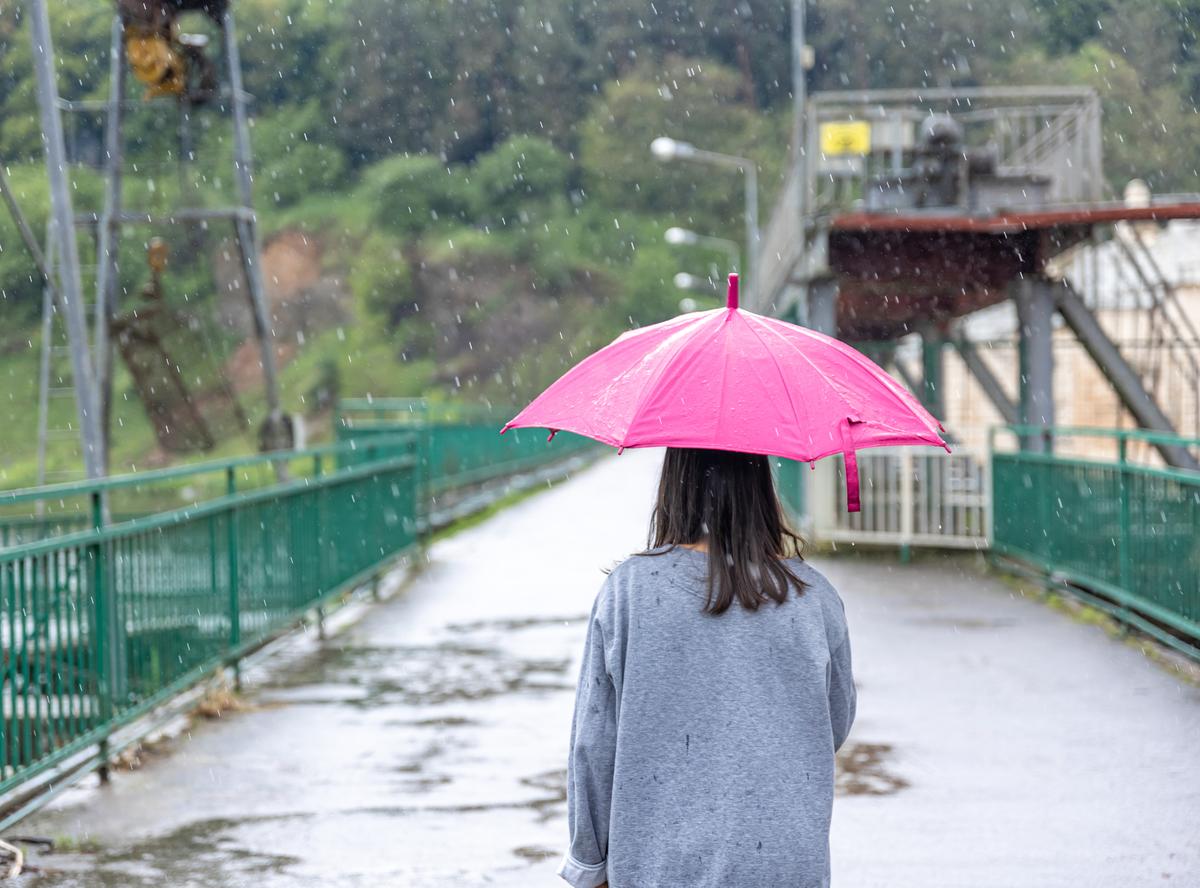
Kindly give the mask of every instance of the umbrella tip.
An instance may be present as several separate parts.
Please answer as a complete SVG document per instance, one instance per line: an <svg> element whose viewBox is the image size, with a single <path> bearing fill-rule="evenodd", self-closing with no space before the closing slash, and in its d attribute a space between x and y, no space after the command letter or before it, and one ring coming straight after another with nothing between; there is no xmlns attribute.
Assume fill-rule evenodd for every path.
<svg viewBox="0 0 1200 888"><path fill-rule="evenodd" d="M737 309L739 305L739 277L737 273L731 273L728 277L727 307L731 309Z"/></svg>

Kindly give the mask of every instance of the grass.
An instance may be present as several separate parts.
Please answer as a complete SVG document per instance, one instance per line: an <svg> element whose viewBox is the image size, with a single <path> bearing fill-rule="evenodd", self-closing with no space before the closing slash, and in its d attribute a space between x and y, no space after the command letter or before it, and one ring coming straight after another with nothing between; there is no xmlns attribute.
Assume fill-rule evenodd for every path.
<svg viewBox="0 0 1200 888"><path fill-rule="evenodd" d="M64 834L52 837L52 854L73 854L86 855L100 853L104 847L95 839L89 836L75 836Z"/></svg>

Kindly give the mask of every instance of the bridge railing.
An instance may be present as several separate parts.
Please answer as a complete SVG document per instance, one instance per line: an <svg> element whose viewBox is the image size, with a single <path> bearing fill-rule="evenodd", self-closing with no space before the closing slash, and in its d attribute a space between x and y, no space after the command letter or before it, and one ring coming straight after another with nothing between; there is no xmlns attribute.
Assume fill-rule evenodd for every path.
<svg viewBox="0 0 1200 888"><path fill-rule="evenodd" d="M339 406L334 428L340 441L366 443L410 429L418 430L418 458L431 495L435 496L447 490L480 483L599 446L594 441L566 432L557 433L551 443L547 431L539 429L513 429L500 436L499 430L512 413L489 407L439 404L419 399L344 399Z"/></svg>
<svg viewBox="0 0 1200 888"><path fill-rule="evenodd" d="M14 523L31 525L53 505L49 523L0 549L0 829L41 801L25 802L53 776L56 787L107 762L109 738L218 667L233 663L331 598L364 582L417 544L426 530L431 486L440 490L562 459L574 449L504 443L490 417L460 415L443 435L426 413L426 420L388 429L380 427L323 447L206 463L77 483L0 493L0 506ZM131 517L114 512L108 504L131 491L171 506ZM425 448L428 440L445 441L440 451L470 453L472 460L430 459ZM491 443L496 465L486 467L485 439ZM274 481L279 466L286 468L286 482Z"/></svg>
<svg viewBox="0 0 1200 888"><path fill-rule="evenodd" d="M1163 442L1197 450L1200 439L1112 429L1010 427L1011 435L1044 434L1056 445L1056 452L1002 451L996 434L992 444L994 533L992 552L1032 567L1052 581L1063 585L1162 641L1196 657L1200 649L1200 474L1139 463L1132 454L1146 451L1146 443ZM1070 444L1083 439L1110 440L1116 451L1115 459L1107 460L1070 455Z"/></svg>
<svg viewBox="0 0 1200 888"><path fill-rule="evenodd" d="M892 447L859 452L858 461L863 510L852 513L846 509L844 464L841 457L831 457L817 463L811 470L803 465L799 474L780 475L780 488L785 500L801 518L802 527L816 542L855 543L890 546L981 549L987 547L989 526L989 492L987 463L966 452L949 453L922 447ZM792 500L802 503L801 509L791 505Z"/></svg>

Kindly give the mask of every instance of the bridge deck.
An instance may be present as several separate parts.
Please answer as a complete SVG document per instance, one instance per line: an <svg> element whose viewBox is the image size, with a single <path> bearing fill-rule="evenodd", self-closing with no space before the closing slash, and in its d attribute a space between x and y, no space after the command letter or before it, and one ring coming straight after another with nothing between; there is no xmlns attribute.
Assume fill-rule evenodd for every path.
<svg viewBox="0 0 1200 888"><path fill-rule="evenodd" d="M39 878L39 886L255 885L259 888L302 886L554 886L553 866L566 832L563 792L565 750L583 621L607 564L641 543L657 457L637 451L603 461L573 480L432 547L432 564L404 590L321 644L309 637L249 676L251 709L198 725L134 773L118 773L108 791L77 790L21 828L22 833L70 835L96 843L101 852L42 859L64 871ZM959 560L900 567L886 561L818 559L841 590L849 611L860 692L860 717L843 756L833 834L835 880L851 886L1115 886L1200 883L1200 849L1194 833L1200 794L1194 771L1195 738L1200 735L1200 690L1172 677L1131 648L974 572Z"/></svg>

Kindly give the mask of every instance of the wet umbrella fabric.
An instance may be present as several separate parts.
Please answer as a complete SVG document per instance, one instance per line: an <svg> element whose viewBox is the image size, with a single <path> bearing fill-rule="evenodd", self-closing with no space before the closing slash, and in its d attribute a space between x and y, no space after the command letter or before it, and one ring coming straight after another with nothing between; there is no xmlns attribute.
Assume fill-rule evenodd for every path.
<svg viewBox="0 0 1200 888"><path fill-rule="evenodd" d="M839 452L845 455L849 512L860 508L856 450L879 446L921 444L945 447L940 424L907 390L863 354L830 336L738 308L736 275L730 275L728 307L683 315L652 326L627 332L568 371L505 425L504 429L536 427L577 433L619 448L661 446L728 450L813 461Z"/></svg>

